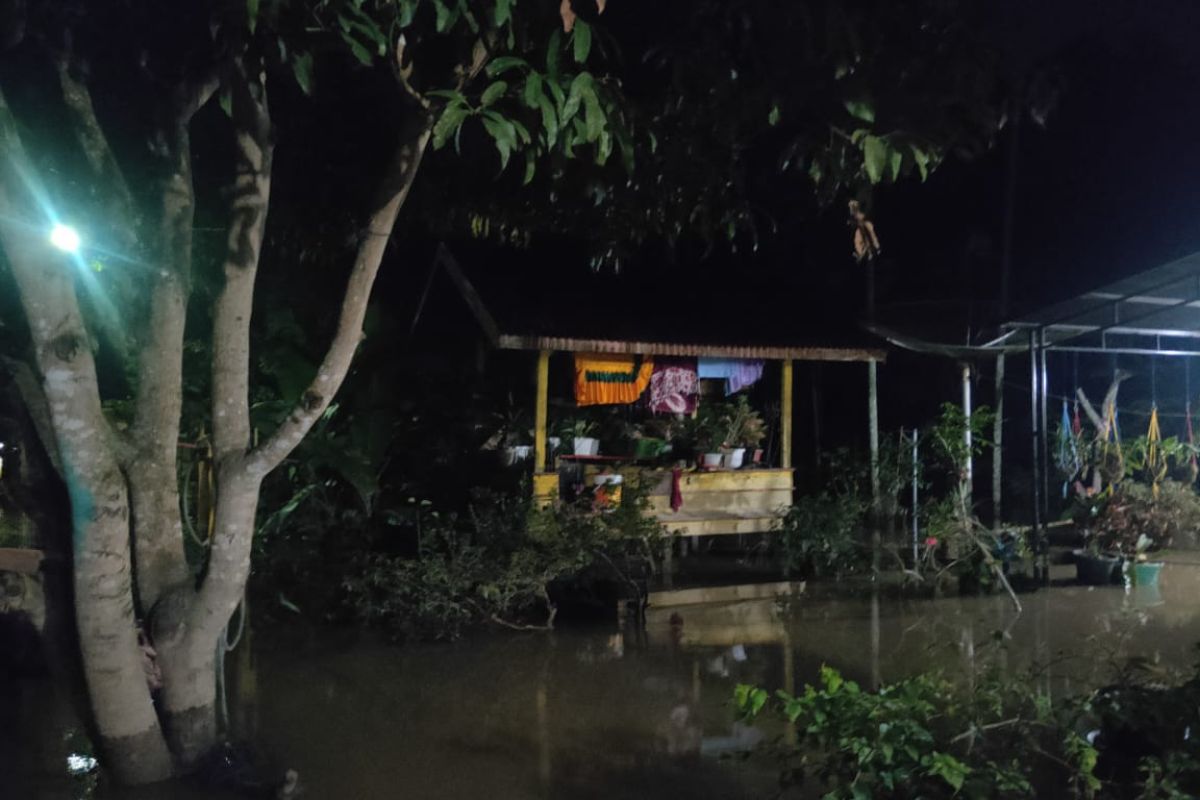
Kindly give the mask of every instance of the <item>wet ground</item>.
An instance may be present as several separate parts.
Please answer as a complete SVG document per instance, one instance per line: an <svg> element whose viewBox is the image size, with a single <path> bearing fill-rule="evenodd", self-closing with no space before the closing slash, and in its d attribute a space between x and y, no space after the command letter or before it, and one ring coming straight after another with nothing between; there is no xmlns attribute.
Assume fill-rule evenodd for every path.
<svg viewBox="0 0 1200 800"><path fill-rule="evenodd" d="M391 646L366 636L298 629L258 635L228 666L233 723L240 732L255 739L276 765L299 770L308 798L330 798L745 798L770 796L776 778L770 762L728 757L765 734L736 726L728 701L737 682L774 687L801 686L826 662L867 686L932 668L963 676L995 665L1014 671L1045 664L1035 679L1052 694L1080 691L1103 682L1130 656L1145 656L1158 670L1184 670L1194 663L1200 632L1200 565L1169 564L1157 588L1059 586L1022 596L1023 613L1017 614L1006 596L929 599L795 597L652 608L645 628L612 626L543 634L493 633L450 645ZM27 798L107 797L128 800L232 797L173 785L132 792L91 788L96 776L67 776L68 757L87 751L65 691L46 679L11 682L0 697L0 797Z"/></svg>

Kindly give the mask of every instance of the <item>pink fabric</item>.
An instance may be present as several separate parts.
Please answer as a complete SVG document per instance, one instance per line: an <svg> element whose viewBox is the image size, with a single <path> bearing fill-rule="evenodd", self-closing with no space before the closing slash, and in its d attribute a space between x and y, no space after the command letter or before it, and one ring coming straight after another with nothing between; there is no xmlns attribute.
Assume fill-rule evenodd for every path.
<svg viewBox="0 0 1200 800"><path fill-rule="evenodd" d="M653 413L690 414L695 411L698 391L697 363L695 359L680 359L658 358L655 362L650 384L650 408Z"/></svg>
<svg viewBox="0 0 1200 800"><path fill-rule="evenodd" d="M683 503L681 488L681 469L677 467L672 470L670 498L670 507L673 512L677 512L682 507Z"/></svg>

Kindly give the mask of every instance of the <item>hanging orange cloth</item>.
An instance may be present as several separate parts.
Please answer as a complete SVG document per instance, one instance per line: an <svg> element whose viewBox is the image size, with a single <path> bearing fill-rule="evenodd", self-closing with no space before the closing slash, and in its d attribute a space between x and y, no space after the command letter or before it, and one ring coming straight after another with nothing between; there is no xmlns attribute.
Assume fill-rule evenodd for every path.
<svg viewBox="0 0 1200 800"><path fill-rule="evenodd" d="M575 354L575 395L578 406L614 404L629 404L636 402L649 385L653 371L653 360L648 357L625 355L591 354Z"/></svg>

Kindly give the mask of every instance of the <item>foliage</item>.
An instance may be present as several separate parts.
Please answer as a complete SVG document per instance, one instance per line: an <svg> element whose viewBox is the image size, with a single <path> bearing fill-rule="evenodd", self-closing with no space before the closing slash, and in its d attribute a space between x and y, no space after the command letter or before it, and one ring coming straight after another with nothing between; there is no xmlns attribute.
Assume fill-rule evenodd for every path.
<svg viewBox="0 0 1200 800"><path fill-rule="evenodd" d="M719 242L733 251L752 250L781 223L832 202L910 177L923 180L953 153L968 157L988 149L1004 118L995 51L979 32L987 30L969 2L928 0L897 5L863 0L817 0L781 5L764 0L741 2L672 0L653 4L610 4L611 38L594 28L589 34L590 47L614 52L613 79L590 83L599 88L625 87L627 136L612 133L623 164L636 163L636 170L609 169L583 180L573 164L556 165L537 174L551 187L547 203L513 203L511 193L498 186L491 196L450 207L447 218L478 236L524 243L532 231L576 230L593 242L594 264L620 268L645 240L699 240L706 251ZM595 208L586 218L571 212L557 200L573 196ZM523 66L496 77L522 88L528 85ZM581 93L582 111L571 124L588 131L587 97Z"/></svg>
<svg viewBox="0 0 1200 800"><path fill-rule="evenodd" d="M1195 548L1200 527L1200 498L1190 485L1168 480L1154 487L1135 481L1125 480L1113 487L1111 493L1096 504L1096 513L1090 521L1090 546L1094 549L1131 556L1177 544Z"/></svg>
<svg viewBox="0 0 1200 800"><path fill-rule="evenodd" d="M559 582L587 583L602 578L637 587L651 565L661 527L644 512L648 500L636 484L627 484L621 505L609 513L598 513L586 507L561 505L546 509L532 508L526 491L515 497L480 492L467 515L426 513L422 527L420 552L415 559L379 552L361 553L343 584L349 606L367 623L382 626L400 638L457 638L467 627L488 621L512 627L523 627L526 620L542 615L545 627L552 627L556 611L552 587Z"/></svg>
<svg viewBox="0 0 1200 800"><path fill-rule="evenodd" d="M797 696L778 691L775 706L800 737L795 748L787 753L785 780L793 784L820 787L828 798L994 798L1031 796L1031 758L1022 762L1010 744L1019 741L1047 717L1044 709L1027 690L1023 696L997 691L993 685L969 695L935 674L923 675L881 687L878 692L867 692L830 667L823 667L818 686L808 685ZM754 717L767 702L765 691L740 686L734 700L745 715Z"/></svg>
<svg viewBox="0 0 1200 800"><path fill-rule="evenodd" d="M722 445L728 429L727 416L727 404L719 402L701 402L693 416L682 418L676 432L675 451L681 454L692 454L699 455L716 452Z"/></svg>
<svg viewBox="0 0 1200 800"><path fill-rule="evenodd" d="M938 673L926 673L868 692L830 667L822 667L818 684L807 686L796 696L743 684L736 687L733 700L738 713L751 720L770 710L797 731L793 743L778 743L783 785L826 791L825 798L964 798L1067 797L1094 800L1178 800L1200 794L1200 744L1192 734L1200 724L1200 666L1190 677L1163 683L1162 674L1143 658L1135 658L1120 666L1111 685L1079 695L1050 697L1043 693L1042 673L1014 674L997 667L963 680L949 680Z"/></svg>
<svg viewBox="0 0 1200 800"><path fill-rule="evenodd" d="M748 398L743 394L738 394L736 400L726 404L723 418L727 425L724 441L725 446L754 449L759 447L767 432L766 427L759 412L750 406Z"/></svg>
<svg viewBox="0 0 1200 800"><path fill-rule="evenodd" d="M866 570L870 565L870 555L862 544L861 535L869 503L857 493L835 493L827 491L817 495L798 498L776 524L785 569L790 573L808 577L837 577Z"/></svg>

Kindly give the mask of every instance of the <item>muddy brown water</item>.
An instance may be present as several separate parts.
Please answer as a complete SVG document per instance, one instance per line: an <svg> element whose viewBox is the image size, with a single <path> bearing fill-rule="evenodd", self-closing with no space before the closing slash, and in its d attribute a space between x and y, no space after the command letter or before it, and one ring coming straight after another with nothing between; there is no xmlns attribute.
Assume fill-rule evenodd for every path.
<svg viewBox="0 0 1200 800"><path fill-rule="evenodd" d="M741 681L773 688L802 685L827 663L867 686L931 669L964 676L995 666L1015 671L1048 664L1037 679L1052 695L1081 691L1110 679L1115 667L1133 655L1168 673L1194 665L1200 634L1200 565L1169 564L1157 588L1061 586L1022 596L1024 611L1017 615L1005 596L904 599L879 598L758 600L651 610L645 628L615 626L541 634L494 633L444 645L393 646L367 636L290 629L255 636L249 647L229 659L230 713L238 733L254 739L275 765L299 770L307 798L753 798L770 796L776 777L769 761L728 757L763 734L736 725L729 703L734 686ZM47 679L9 680L0 694L0 798L111 798L115 800L212 800L240 795L171 784L133 791L106 787L96 773L69 776L68 760L86 768L87 744L64 690Z"/></svg>

